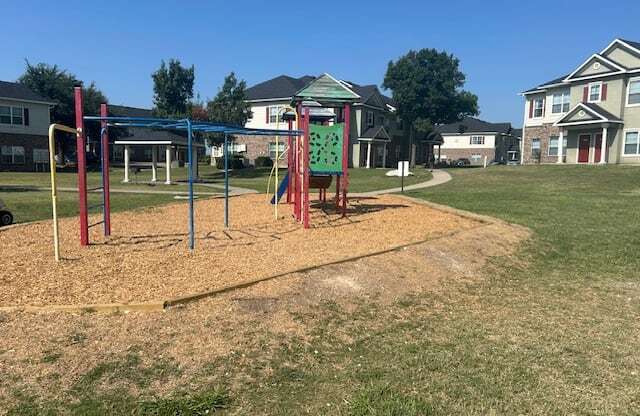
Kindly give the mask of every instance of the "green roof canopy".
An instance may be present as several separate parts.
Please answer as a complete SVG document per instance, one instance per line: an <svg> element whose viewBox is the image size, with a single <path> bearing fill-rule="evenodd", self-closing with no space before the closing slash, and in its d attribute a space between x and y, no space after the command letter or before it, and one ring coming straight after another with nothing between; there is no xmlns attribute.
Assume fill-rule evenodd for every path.
<svg viewBox="0 0 640 416"><path fill-rule="evenodd" d="M312 99L319 102L348 102L358 100L360 96L348 88L329 74L325 73L314 80L295 94L294 99L296 101L307 99Z"/></svg>

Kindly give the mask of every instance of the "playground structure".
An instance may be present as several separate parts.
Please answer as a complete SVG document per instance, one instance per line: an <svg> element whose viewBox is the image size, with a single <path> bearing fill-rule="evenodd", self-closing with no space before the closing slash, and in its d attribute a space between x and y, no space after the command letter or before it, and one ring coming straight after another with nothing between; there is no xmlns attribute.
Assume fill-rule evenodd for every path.
<svg viewBox="0 0 640 416"><path fill-rule="evenodd" d="M287 191L287 202L293 204L293 216L305 229L310 227L310 189L319 189L321 201L326 202L326 192L332 181L332 177L336 175L336 207L342 207L342 217L346 216L348 181L348 148L350 105L358 96L327 73L312 82L296 94L292 103L296 109L295 116L288 116L288 130L253 129L221 123L201 122L188 119L173 119L108 116L108 104L101 104L99 116L84 115L82 87L75 87L74 93L75 97L76 128L54 124L50 126L49 135L54 241L54 253L57 262L60 258L58 231L55 150L55 132L60 131L76 135L79 201L80 246L89 246L89 228L102 224L105 238L111 236L111 224L109 174L109 127L136 127L182 131L187 133L188 151L188 222L189 250L195 250L194 168L193 151L193 132L222 134L224 138L224 227L229 228L229 135L268 136L277 138L276 147L280 136L288 137L288 172L281 184L277 187L274 197L277 212L278 199ZM85 122L100 122L101 159L102 185L90 190L87 186L86 134ZM341 110L343 123L319 125L313 122L311 107L327 107ZM102 191L102 203L89 207L87 193ZM102 208L102 220L89 225L89 209ZM276 180L277 184L277 165L280 154L276 150ZM297 129L292 128L295 120Z"/></svg>

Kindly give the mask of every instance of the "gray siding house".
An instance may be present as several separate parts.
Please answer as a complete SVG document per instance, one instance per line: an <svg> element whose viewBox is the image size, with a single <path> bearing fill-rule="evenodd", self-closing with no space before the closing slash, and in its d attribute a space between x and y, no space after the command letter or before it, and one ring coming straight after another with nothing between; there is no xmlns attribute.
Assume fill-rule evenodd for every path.
<svg viewBox="0 0 640 416"><path fill-rule="evenodd" d="M640 163L640 43L616 38L601 51L592 55L568 74L521 93L525 96L524 123L522 146L522 163L569 163L573 164Z"/></svg>
<svg viewBox="0 0 640 416"><path fill-rule="evenodd" d="M55 104L50 100L40 96L21 84L0 81L0 171L31 171L47 169L49 160L48 145L48 130L50 122L50 108Z"/></svg>
<svg viewBox="0 0 640 416"><path fill-rule="evenodd" d="M340 80L343 85L361 97L354 105L351 114L351 129L349 141L350 166L371 168L393 166L398 159L403 133L397 119L396 110L390 97L383 95L375 85L362 86L352 82ZM306 76L298 78L283 75L247 88L247 101L251 105L252 117L245 126L250 128L287 129L286 123L279 117L290 103L294 94L313 81L316 77ZM261 137L237 136L235 142L235 148L239 149L252 164L257 157L264 156L273 158L275 153L275 138ZM326 122L340 121L342 117L338 109L329 109ZM284 145L280 144L280 151L284 151ZM312 108L312 118L314 113Z"/></svg>

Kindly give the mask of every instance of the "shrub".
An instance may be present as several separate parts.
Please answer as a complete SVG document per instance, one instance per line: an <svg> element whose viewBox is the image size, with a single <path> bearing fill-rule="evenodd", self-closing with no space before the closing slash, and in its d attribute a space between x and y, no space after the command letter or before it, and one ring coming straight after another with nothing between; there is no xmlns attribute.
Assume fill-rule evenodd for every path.
<svg viewBox="0 0 640 416"><path fill-rule="evenodd" d="M255 160L254 164L256 168L268 167L272 167L274 163L273 162L271 158L264 156L260 156L255 159Z"/></svg>
<svg viewBox="0 0 640 416"><path fill-rule="evenodd" d="M242 156L234 155L229 160L229 168L232 169L243 169L245 166L244 159ZM220 170L224 169L224 158L221 157L216 160L216 168Z"/></svg>

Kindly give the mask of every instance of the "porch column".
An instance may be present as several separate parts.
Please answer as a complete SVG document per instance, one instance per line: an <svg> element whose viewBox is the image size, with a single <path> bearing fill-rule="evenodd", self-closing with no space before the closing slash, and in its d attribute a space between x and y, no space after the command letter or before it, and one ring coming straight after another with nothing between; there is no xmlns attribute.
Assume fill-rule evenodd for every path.
<svg viewBox="0 0 640 416"><path fill-rule="evenodd" d="M370 161L371 163L371 141L368 142L367 151L367 156L366 167L368 170L371 166Z"/></svg>
<svg viewBox="0 0 640 416"><path fill-rule="evenodd" d="M386 168L386 163L387 147L387 143L385 142L383 146L383 155L382 162L383 168Z"/></svg>
<svg viewBox="0 0 640 416"><path fill-rule="evenodd" d="M558 156L557 163L563 163L563 149L564 135L564 131L561 129L559 133L558 144Z"/></svg>
<svg viewBox="0 0 640 416"><path fill-rule="evenodd" d="M156 145L152 145L152 177L151 181L155 183L157 180L157 150L158 150Z"/></svg>
<svg viewBox="0 0 640 416"><path fill-rule="evenodd" d="M130 154L130 147L129 145L125 145L124 150L124 178L123 182L128 183L129 181L129 174Z"/></svg>
<svg viewBox="0 0 640 416"><path fill-rule="evenodd" d="M171 184L171 156L172 150L170 145L167 145L165 149L165 155L166 175L166 179L165 184Z"/></svg>
<svg viewBox="0 0 640 416"><path fill-rule="evenodd" d="M599 164L606 164L606 157L607 143L608 127L605 125L603 128L601 144L601 156Z"/></svg>

